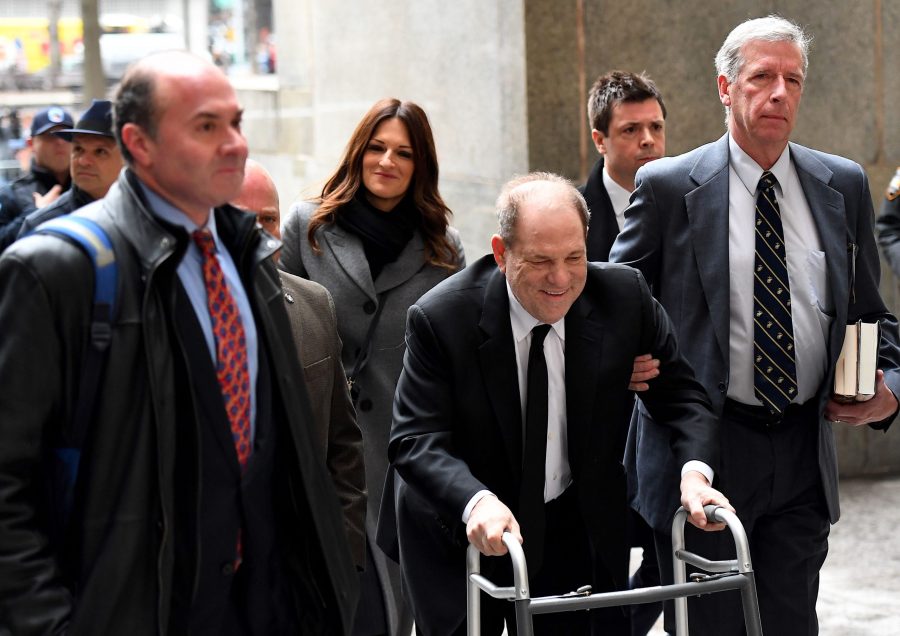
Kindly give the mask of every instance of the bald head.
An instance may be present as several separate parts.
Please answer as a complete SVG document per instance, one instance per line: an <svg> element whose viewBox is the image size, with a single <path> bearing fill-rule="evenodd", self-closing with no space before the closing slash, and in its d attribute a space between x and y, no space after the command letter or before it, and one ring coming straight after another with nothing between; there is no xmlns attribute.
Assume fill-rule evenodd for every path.
<svg viewBox="0 0 900 636"><path fill-rule="evenodd" d="M275 237L280 238L280 211L278 194L274 182L269 174L263 166L254 160L248 159L245 166L245 174L242 186L238 196L231 201L233 205L243 210L255 213L261 226Z"/></svg>
<svg viewBox="0 0 900 636"><path fill-rule="evenodd" d="M566 179L556 174L544 172L535 172L522 176L516 177L505 184L496 202L499 226L499 235L508 246L514 244L516 227L520 209L524 203L535 197L546 199L556 199L558 203L577 213L586 236L590 215L585 200L578 190Z"/></svg>

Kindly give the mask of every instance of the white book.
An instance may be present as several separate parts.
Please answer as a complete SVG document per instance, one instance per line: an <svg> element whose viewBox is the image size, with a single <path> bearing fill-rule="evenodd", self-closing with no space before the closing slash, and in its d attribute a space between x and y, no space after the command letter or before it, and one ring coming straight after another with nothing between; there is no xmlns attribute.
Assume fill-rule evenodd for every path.
<svg viewBox="0 0 900 636"><path fill-rule="evenodd" d="M847 325L842 349L837 362L835 373L834 392L837 398L846 401L863 401L874 398L880 338L880 324L859 322Z"/></svg>

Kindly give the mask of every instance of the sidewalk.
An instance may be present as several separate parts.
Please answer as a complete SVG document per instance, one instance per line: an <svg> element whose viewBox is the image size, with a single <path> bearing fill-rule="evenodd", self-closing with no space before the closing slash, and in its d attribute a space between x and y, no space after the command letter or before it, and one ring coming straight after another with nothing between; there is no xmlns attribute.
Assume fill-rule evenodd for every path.
<svg viewBox="0 0 900 636"><path fill-rule="evenodd" d="M829 553L822 572L818 609L821 636L892 636L900 634L900 522L900 477L845 481L841 483L841 520L832 528Z"/></svg>

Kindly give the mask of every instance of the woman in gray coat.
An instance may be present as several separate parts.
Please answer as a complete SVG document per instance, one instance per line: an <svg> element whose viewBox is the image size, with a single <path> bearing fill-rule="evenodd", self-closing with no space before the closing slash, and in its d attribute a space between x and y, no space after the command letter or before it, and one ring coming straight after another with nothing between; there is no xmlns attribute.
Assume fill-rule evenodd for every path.
<svg viewBox="0 0 900 636"><path fill-rule="evenodd" d="M400 594L399 569L374 543L379 507L388 466L387 453L394 391L402 366L407 308L434 285L464 266L464 255L457 231L449 226L450 212L438 192L438 167L431 128L424 112L415 103L383 98L367 112L352 135L337 170L326 183L318 200L294 204L285 221L281 266L287 272L318 282L333 295L343 347L341 359L350 379L364 441L366 479L369 495L367 517L367 563L354 633L358 636L382 634L409 636L413 619Z"/></svg>

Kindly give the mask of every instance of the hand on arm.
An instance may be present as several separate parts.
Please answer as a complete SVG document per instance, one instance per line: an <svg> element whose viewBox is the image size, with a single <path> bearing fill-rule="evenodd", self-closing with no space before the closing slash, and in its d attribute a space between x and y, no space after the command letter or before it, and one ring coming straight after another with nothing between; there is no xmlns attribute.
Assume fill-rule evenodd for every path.
<svg viewBox="0 0 900 636"><path fill-rule="evenodd" d="M513 534L521 544L523 542L518 523L509 508L494 495L490 494L481 498L471 511L466 527L466 531L469 542L473 545L485 556L497 556L507 554L507 549L502 540L502 535L506 530Z"/></svg>
<svg viewBox="0 0 900 636"><path fill-rule="evenodd" d="M653 358L650 353L637 356L634 360L634 364L629 386L629 390L636 391L645 391L649 389L648 381L658 376L660 372L659 370L660 360Z"/></svg>
<svg viewBox="0 0 900 636"><path fill-rule="evenodd" d="M884 374L883 370L878 370L876 377L876 392L874 397L867 401L846 403L837 401L833 398L827 403L825 411L825 418L833 422L838 422L854 426L863 425L884 420L894 414L898 407L898 400L891 390L887 387L884 381Z"/></svg>
<svg viewBox="0 0 900 636"><path fill-rule="evenodd" d="M683 475L680 486L681 492L681 504L689 513L688 520L691 524L703 530L710 531L722 530L726 525L722 523L709 523L703 509L704 505L711 504L719 505L732 512L736 512L723 494L710 486L705 476L695 470L690 470Z"/></svg>

